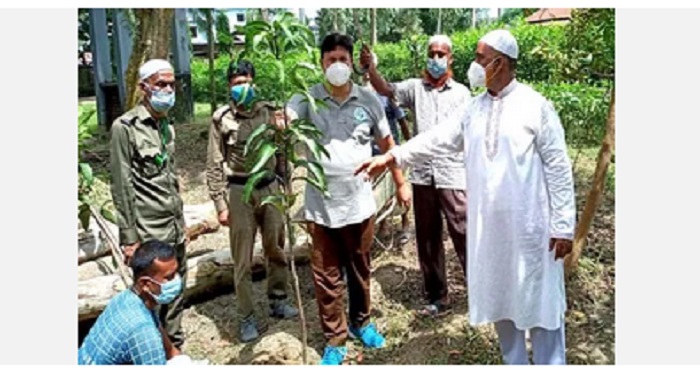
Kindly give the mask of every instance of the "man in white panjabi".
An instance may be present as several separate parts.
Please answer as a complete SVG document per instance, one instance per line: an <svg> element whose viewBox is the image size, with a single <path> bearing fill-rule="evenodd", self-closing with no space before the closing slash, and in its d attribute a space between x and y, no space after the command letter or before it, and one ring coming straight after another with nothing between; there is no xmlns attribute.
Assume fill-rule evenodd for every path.
<svg viewBox="0 0 700 368"><path fill-rule="evenodd" d="M438 155L464 152L467 180L467 226L469 315L471 326L495 323L505 364L529 364L525 335L527 329L530 334L535 364L566 364L564 315L566 307L563 267L563 257L571 252L575 223L575 199L572 168L567 152L563 128L552 104L537 92L514 79L519 45L507 30L495 30L485 35L477 44L476 59L468 71L471 87L486 86L488 91L478 96L448 124L418 135L410 141L364 163L357 168L356 174L377 175L387 167L416 165Z"/></svg>

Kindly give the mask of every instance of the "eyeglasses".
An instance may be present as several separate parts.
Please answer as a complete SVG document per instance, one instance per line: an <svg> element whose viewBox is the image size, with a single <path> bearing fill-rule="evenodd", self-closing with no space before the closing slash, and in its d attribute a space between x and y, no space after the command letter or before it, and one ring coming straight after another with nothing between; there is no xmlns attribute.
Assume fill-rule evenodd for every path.
<svg viewBox="0 0 700 368"><path fill-rule="evenodd" d="M447 53L440 51L430 51L428 54L429 57L432 58L436 56L437 56L440 58L441 58L447 55Z"/></svg>
<svg viewBox="0 0 700 368"><path fill-rule="evenodd" d="M159 81L155 83L154 86L160 89L165 89L163 88L170 87L171 89L175 89L175 85L176 85L174 81L172 82Z"/></svg>

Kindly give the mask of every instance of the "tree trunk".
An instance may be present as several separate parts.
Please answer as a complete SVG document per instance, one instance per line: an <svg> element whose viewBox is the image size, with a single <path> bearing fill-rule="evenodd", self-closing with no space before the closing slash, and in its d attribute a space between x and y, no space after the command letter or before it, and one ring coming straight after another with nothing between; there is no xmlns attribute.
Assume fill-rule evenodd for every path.
<svg viewBox="0 0 700 368"><path fill-rule="evenodd" d="M210 108L211 112L210 115L213 115L217 107L216 98L216 91L215 68L214 62L215 58L215 47L214 24L213 9L208 9L205 11L207 30L208 60L209 64L209 76Z"/></svg>
<svg viewBox="0 0 700 368"><path fill-rule="evenodd" d="M477 8L473 8L472 11L472 28L476 28L477 20Z"/></svg>
<svg viewBox="0 0 700 368"><path fill-rule="evenodd" d="M362 40L362 29L360 21L359 13L360 9L355 8L353 9L352 10L354 23L355 33L355 40L356 42Z"/></svg>
<svg viewBox="0 0 700 368"><path fill-rule="evenodd" d="M338 10L337 8L332 10L333 12L333 25L332 23L333 29L332 27L333 32L338 32L339 28L338 26L339 8Z"/></svg>
<svg viewBox="0 0 700 368"><path fill-rule="evenodd" d="M139 67L145 62L151 59L158 58L168 60L170 47L171 31L174 13L174 9L134 9L136 20L136 25L134 35L133 49L129 61L125 80L127 92L126 101L126 110L133 108L139 102L140 96L138 85L139 81L138 74Z"/></svg>
<svg viewBox="0 0 700 368"><path fill-rule="evenodd" d="M441 8L438 8L438 17L436 34L441 34L442 27L441 26L442 16L442 12Z"/></svg>
<svg viewBox="0 0 700 368"><path fill-rule="evenodd" d="M596 211L603 197L607 170L614 152L615 120L615 89L613 86L612 94L606 128L606 132L599 153L592 186L588 194L585 206L575 233L572 253L565 260L565 267L567 275L572 274L575 270L593 220Z"/></svg>
<svg viewBox="0 0 700 368"><path fill-rule="evenodd" d="M96 261L83 263L78 269L79 278L78 287L78 309L79 321L95 318L106 308L108 302L117 294L125 289L119 275L112 273L116 268L112 259L108 257ZM184 293L186 299L196 298L211 294L213 289L231 288L233 281L233 263L230 250L226 249L208 253L188 259L187 278ZM296 262L305 263L309 261L310 248L307 243L294 247L293 255ZM264 272L266 262L261 250L253 258L253 273Z"/></svg>
<svg viewBox="0 0 700 368"><path fill-rule="evenodd" d="M377 9L375 8L371 8L370 18L371 26L371 45L374 46L377 44L377 26L376 19Z"/></svg>

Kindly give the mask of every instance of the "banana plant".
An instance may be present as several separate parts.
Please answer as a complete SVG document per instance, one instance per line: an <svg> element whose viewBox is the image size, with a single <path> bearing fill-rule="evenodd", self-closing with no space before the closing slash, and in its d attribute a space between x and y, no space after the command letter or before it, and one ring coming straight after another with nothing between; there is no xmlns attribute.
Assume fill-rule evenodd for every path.
<svg viewBox="0 0 700 368"><path fill-rule="evenodd" d="M323 135L309 119L291 119L286 113L286 103L296 94L300 94L314 111L325 106L324 102L311 96L308 91L311 83L321 80L321 72L314 60L319 60L314 48L315 38L309 27L300 22L289 12L276 14L271 21L254 21L238 29L246 38L245 50L238 56L253 61L258 71L256 80L260 93L258 98L273 102L279 110L284 112L284 128L279 128L270 124L262 124L248 136L244 152L250 176L243 190L243 200L249 204L255 186L264 178L274 175L280 184L280 191L263 199L258 206L272 205L284 216L289 246L288 250L300 319L303 348L302 356L303 364L307 364L307 338L306 323L292 247L296 244L296 234L290 213L299 195L293 191L292 183L302 181L314 187L322 193L328 195L326 176L318 161L322 156L331 157L320 142ZM267 163L274 157L283 161L284 170L269 170ZM306 175L294 175L297 167L306 168ZM305 156L299 155L302 151L308 152Z"/></svg>

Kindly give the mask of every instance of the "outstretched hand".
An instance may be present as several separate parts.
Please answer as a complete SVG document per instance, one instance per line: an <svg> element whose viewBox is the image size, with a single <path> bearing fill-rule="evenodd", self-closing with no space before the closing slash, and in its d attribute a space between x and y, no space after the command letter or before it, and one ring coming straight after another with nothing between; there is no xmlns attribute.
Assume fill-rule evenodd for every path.
<svg viewBox="0 0 700 368"><path fill-rule="evenodd" d="M365 176L365 180L369 180L381 174L388 166L394 162L394 158L391 154L387 153L382 155L376 156L372 158L365 161L356 168L353 175L364 174Z"/></svg>

